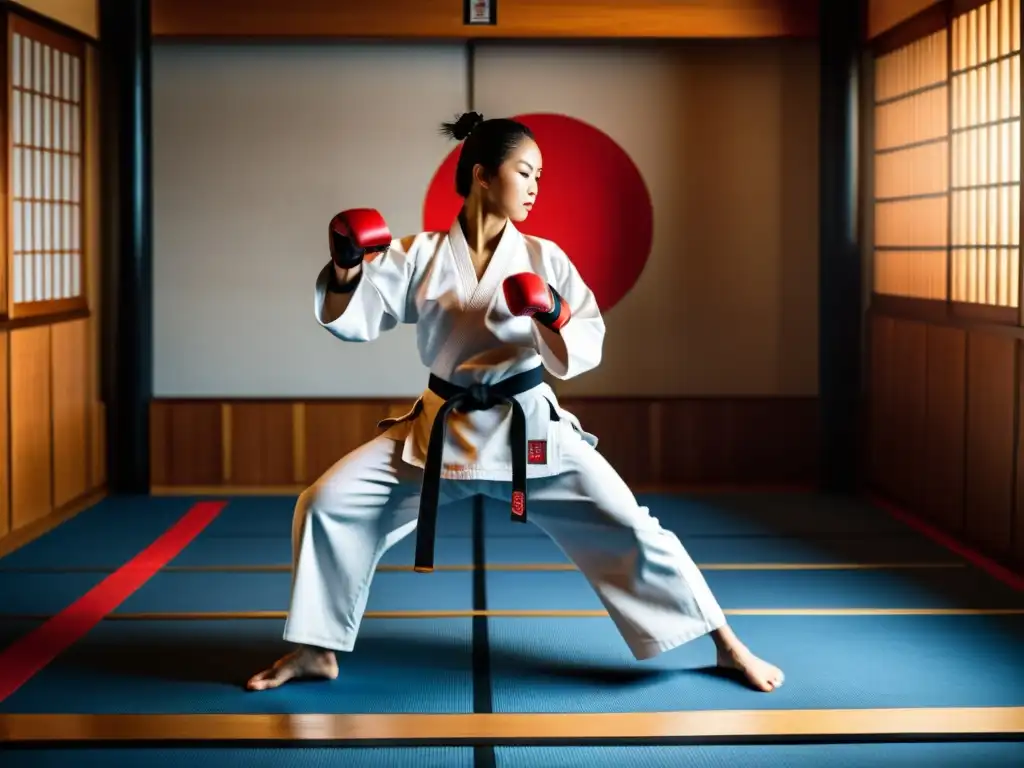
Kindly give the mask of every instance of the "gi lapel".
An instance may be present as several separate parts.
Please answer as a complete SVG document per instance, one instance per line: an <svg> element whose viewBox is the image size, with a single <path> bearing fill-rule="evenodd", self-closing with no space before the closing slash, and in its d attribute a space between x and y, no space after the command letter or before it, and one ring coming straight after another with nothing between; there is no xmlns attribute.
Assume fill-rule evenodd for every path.
<svg viewBox="0 0 1024 768"><path fill-rule="evenodd" d="M474 279L475 289L472 293L467 309L471 311L481 311L487 309L505 277L514 256L520 244L521 236L510 220L506 225L501 238L481 279L477 283L471 260L466 249L467 264Z"/></svg>
<svg viewBox="0 0 1024 768"><path fill-rule="evenodd" d="M440 375L450 375L456 371L459 356L465 351L466 344L477 334L490 333L484 328L482 320L508 271L521 240L521 235L511 222L507 223L497 247L481 279L477 280L468 245L457 217L449 231L448 240L460 283L460 301L463 312L462 317L452 325L450 333L435 358L432 370Z"/></svg>
<svg viewBox="0 0 1024 768"><path fill-rule="evenodd" d="M466 239L457 216L449 230L448 241L451 253L460 281L461 289L459 293L460 303L463 308L467 307L472 299L478 287L478 282Z"/></svg>

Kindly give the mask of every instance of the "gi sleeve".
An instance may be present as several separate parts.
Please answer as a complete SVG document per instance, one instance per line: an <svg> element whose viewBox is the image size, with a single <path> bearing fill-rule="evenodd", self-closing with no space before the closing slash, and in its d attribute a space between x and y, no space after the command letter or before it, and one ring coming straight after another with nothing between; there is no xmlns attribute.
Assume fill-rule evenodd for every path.
<svg viewBox="0 0 1024 768"><path fill-rule="evenodd" d="M316 278L314 312L317 322L335 336L345 341L369 342L401 323L416 323L416 308L410 301L415 259L415 239L393 240L389 250L370 259L364 260L354 288L347 292L329 291L334 279L333 264L329 261Z"/></svg>
<svg viewBox="0 0 1024 768"><path fill-rule="evenodd" d="M571 314L570 318L557 333L539 323L533 323L533 334L545 368L558 379L566 380L587 372L597 367L601 360L605 330L605 326L596 298L566 254L556 247L551 262L551 285L569 307Z"/></svg>

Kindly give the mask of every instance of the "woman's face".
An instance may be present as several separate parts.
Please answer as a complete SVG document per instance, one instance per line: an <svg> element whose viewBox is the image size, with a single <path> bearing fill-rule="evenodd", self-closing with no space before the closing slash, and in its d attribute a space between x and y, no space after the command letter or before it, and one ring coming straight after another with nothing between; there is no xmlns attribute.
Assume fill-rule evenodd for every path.
<svg viewBox="0 0 1024 768"><path fill-rule="evenodd" d="M526 219L536 200L542 167L542 155L534 139L524 138L509 154L498 170L496 175L488 179L483 177L481 167L477 167L478 176L489 209L500 215L506 216L514 222L520 222Z"/></svg>

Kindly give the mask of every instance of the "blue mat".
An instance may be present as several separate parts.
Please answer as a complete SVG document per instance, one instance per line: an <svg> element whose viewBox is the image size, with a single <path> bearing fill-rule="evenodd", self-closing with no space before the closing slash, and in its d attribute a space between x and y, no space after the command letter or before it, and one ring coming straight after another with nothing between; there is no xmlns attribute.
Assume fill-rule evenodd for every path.
<svg viewBox="0 0 1024 768"><path fill-rule="evenodd" d="M961 609L1024 608L1024 594L969 568L924 570L877 570L707 571L703 574L721 605L727 609L857 608L862 609ZM287 610L292 577L289 572L221 572L161 571L120 605L116 613ZM495 610L599 610L603 607L584 576L578 571L550 572L491 571L486 573L488 608ZM429 575L410 572L379 572L374 575L367 610L467 610L472 608L472 573L468 571L437 571ZM99 573L1 573L0 614L55 613L72 603L105 576Z"/></svg>
<svg viewBox="0 0 1024 768"><path fill-rule="evenodd" d="M69 606L105 578L107 574L94 572L74 573L18 573L0 573L0 619L6 614L54 614Z"/></svg>
<svg viewBox="0 0 1024 768"><path fill-rule="evenodd" d="M876 537L844 538L835 536L807 539L776 536L771 537L695 536L683 542L696 561L703 563L884 563L963 563L962 559L944 548L917 535L880 535ZM241 537L227 539L202 533L169 565L176 566L277 566L290 564L291 539L283 536L249 538ZM559 547L545 535L515 538L496 536L485 542L486 561L493 564L510 564L565 563L568 559ZM439 565L468 565L472 563L472 538L468 536L438 536L435 546L435 562ZM387 565L411 565L414 561L416 537L414 532L387 552L381 562Z"/></svg>
<svg viewBox="0 0 1024 768"><path fill-rule="evenodd" d="M752 691L710 669L716 659L712 640L704 637L644 662L635 661L610 619L553 619L491 618L488 622L494 712L588 712L759 709L1024 706L1024 617L940 616L740 617L730 620L737 633L754 652L780 666L787 676L787 684L769 696Z"/></svg>
<svg viewBox="0 0 1024 768"><path fill-rule="evenodd" d="M733 494L636 494L638 502L648 507L651 515L659 520L662 526L682 537L718 535L741 536L839 536L873 534L907 534L910 529L881 510L863 501L830 497L809 493ZM508 502L488 498L485 503L485 529L488 537L514 538L546 535L536 525L511 523ZM558 504L532 501L530 509L544 509Z"/></svg>
<svg viewBox="0 0 1024 768"><path fill-rule="evenodd" d="M1024 608L1024 594L972 569L944 570L883 570L705 571L705 579L723 608L862 608L867 609L890 608ZM520 572L492 571L487 573L487 607L497 610L576 610L601 609L602 605L581 572L576 571L554 572Z"/></svg>
<svg viewBox="0 0 1024 768"><path fill-rule="evenodd" d="M609 747L496 747L496 768L971 768L1020 768L1024 763L1024 743L980 743L942 744L854 744L778 746ZM161 748L32 749L12 751L3 755L5 768L135 768L177 768L192 764L205 768L428 768L474 768L472 748L278 748Z"/></svg>
<svg viewBox="0 0 1024 768"><path fill-rule="evenodd" d="M705 579L725 609L824 608L973 609L1024 608L1024 595L972 569L882 570L705 571ZM289 572L213 572L165 571L158 573L122 603L116 612L249 611L287 610L292 577ZM553 572L490 571L486 575L488 607L494 610L601 610L602 606L586 579L579 571ZM428 575L408 572L379 572L374 575L367 610L469 610L472 606L472 573L467 571L438 571ZM0 614L54 613L67 606L103 578L103 574L87 573L61 574L0 574Z"/></svg>
<svg viewBox="0 0 1024 768"><path fill-rule="evenodd" d="M186 513L197 500L192 498L169 498L129 496L106 498L50 531L0 559L0 568L115 567L122 565L148 546Z"/></svg>
<svg viewBox="0 0 1024 768"><path fill-rule="evenodd" d="M495 750L497 768L954 768L1020 768L1024 763L1024 743L959 743L955 744L854 744L775 746L615 747L568 747L564 748L500 747Z"/></svg>
<svg viewBox="0 0 1024 768"><path fill-rule="evenodd" d="M253 693L242 689L246 680L281 656L290 646L282 640L283 620L109 622L101 624L0 704L0 713L157 713L472 713L472 632L470 619L416 620L366 620L353 653L339 655L340 675L336 681L296 682L274 690Z"/></svg>
<svg viewBox="0 0 1024 768"><path fill-rule="evenodd" d="M785 668L788 684L770 697L754 692L713 670L714 648L706 637L643 663L635 662L609 619L486 619L495 712L582 712L731 709L1024 706L1024 616L735 616L730 621L751 648ZM365 622L354 654L342 654L338 681L299 682L257 695L242 690L245 680L285 651L282 621L110 621L102 623L0 704L5 713L462 713L473 711L473 619L369 620ZM698 563L957 562L956 558L868 504L803 494L686 496L640 495L663 525L677 532ZM972 568L907 570L705 571L705 576L724 608L1023 608L1024 597ZM2 573L3 567L116 567L138 553L185 513L197 499L122 499L107 500L0 561L0 613L56 613L101 580L105 574ZM884 764L1020 765L1020 744L789 747L498 748L495 753L500 766L709 765L818 766ZM317 765L470 765L472 750L286 750L292 761L273 750L29 750L4 753L3 765L26 758L35 766L66 756L66 764L111 766L191 759L257 766L276 752L275 766L308 757ZM286 610L290 588L289 573L218 573L161 571L117 609L117 613ZM222 514L172 563L176 566L288 564L294 497L232 498ZM581 573L490 572L485 575L488 608L566 610L603 608ZM472 609L472 572L376 573L367 611ZM538 528L511 524L507 504L490 499L486 505L486 558L489 563L566 562L563 554ZM472 501L440 510L437 564L471 564ZM387 554L383 564L410 565L416 544L413 534ZM0 617L0 641L5 645L34 626Z"/></svg>
<svg viewBox="0 0 1024 768"><path fill-rule="evenodd" d="M291 566L291 542L289 538L279 537L247 538L241 537L228 539L201 534L168 565L175 567L244 566ZM468 565L472 563L472 540L469 536L457 537L437 537L435 544L435 564L440 565ZM414 533L396 544L382 557L381 565L413 566L415 558L416 537Z"/></svg>
<svg viewBox="0 0 1024 768"><path fill-rule="evenodd" d="M1024 669L1024 617L872 616L868 617L735 617L731 624L750 647L786 670L787 685L767 697L713 671L714 648L705 637L644 662L635 662L609 619L488 619L494 712L588 712L708 709L775 709L964 706L1024 706L1019 670ZM302 682L254 695L241 689L244 681L283 652L282 621L107 622L97 627L0 705L0 712L141 713L472 712L471 619L414 620L365 620L355 652L340 655L341 673L337 681Z"/></svg>
<svg viewBox="0 0 1024 768"><path fill-rule="evenodd" d="M879 534L877 538L855 538L825 537L817 539L802 539L774 536L733 537L729 536L696 536L688 538L682 542L697 563L776 563L823 564L848 563L963 563L962 559L942 547L918 536ZM562 563L569 561L560 547L547 537L508 537L494 536L487 539L485 545L486 561L493 564L510 564Z"/></svg>
<svg viewBox="0 0 1024 768"><path fill-rule="evenodd" d="M152 578L120 606L115 613L201 611L253 611L284 610L288 609L291 585L291 573L244 573L162 572ZM439 572L420 574L409 572L379 572L374 575L367 606L370 611L421 610L468 610L472 608L472 574L468 572Z"/></svg>
<svg viewBox="0 0 1024 768"><path fill-rule="evenodd" d="M232 499L226 508L205 530L203 535L211 537L239 537L246 538L279 537L290 539L296 497L289 496L271 497L240 497ZM437 532L438 536L470 536L472 529L473 507L472 499L446 504L439 508Z"/></svg>

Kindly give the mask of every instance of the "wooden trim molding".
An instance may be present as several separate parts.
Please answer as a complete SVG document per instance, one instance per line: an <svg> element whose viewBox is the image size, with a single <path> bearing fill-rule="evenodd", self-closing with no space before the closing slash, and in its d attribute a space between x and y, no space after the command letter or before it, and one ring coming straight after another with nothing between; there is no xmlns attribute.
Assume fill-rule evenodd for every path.
<svg viewBox="0 0 1024 768"><path fill-rule="evenodd" d="M1024 339L1024 329L1018 324L1018 309L1014 307L1003 307L948 301L896 296L876 293L872 295L869 310L870 315L927 323L952 328L967 329Z"/></svg>
<svg viewBox="0 0 1024 768"><path fill-rule="evenodd" d="M950 16L949 0L871 0L869 9L868 32L867 36L873 53L878 56L894 51L946 27Z"/></svg>
<svg viewBox="0 0 1024 768"><path fill-rule="evenodd" d="M1018 737L1024 733L1024 707L960 708L929 707L881 709L802 709L706 710L666 712L443 714L315 714L172 715L0 714L0 741L11 743L54 742L143 742L208 741L313 742L355 745L470 744L619 744L766 742L776 743L788 739L854 739L858 741L927 740L971 737Z"/></svg>
<svg viewBox="0 0 1024 768"><path fill-rule="evenodd" d="M10 331L42 325L53 325L76 320L90 318L93 313L85 306L69 311L56 313L50 312L46 314L30 315L25 317L9 318L0 318L0 331Z"/></svg>
<svg viewBox="0 0 1024 768"><path fill-rule="evenodd" d="M299 38L464 39L509 39L738 38L817 37L819 3L815 0L687 0L643 0L626 3L611 0L577 0L569 6L555 0L499 0L495 26L464 25L462 3L455 0L392 0L386 3L321 0L152 0L152 33L155 39L295 39Z"/></svg>
<svg viewBox="0 0 1024 768"><path fill-rule="evenodd" d="M98 7L98 1L75 3L65 3L39 2L39 0L24 0L18 3L11 0L0 0L0 8L16 14L35 24L49 29L61 36L94 45L99 39L98 13L94 10L90 14L88 6ZM32 6L55 6L64 6L59 8L54 8L53 13L61 15L59 19L37 10ZM81 10L75 6L85 6ZM75 22L81 26L74 26Z"/></svg>

